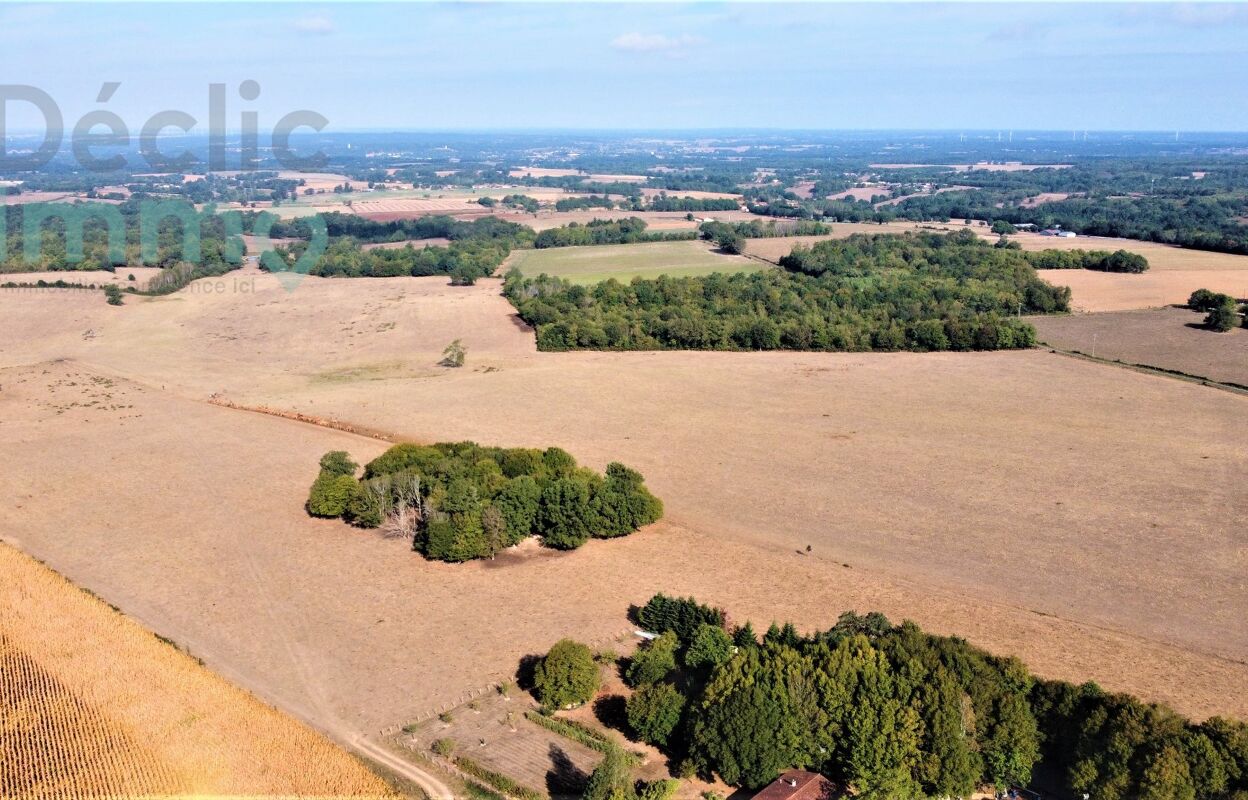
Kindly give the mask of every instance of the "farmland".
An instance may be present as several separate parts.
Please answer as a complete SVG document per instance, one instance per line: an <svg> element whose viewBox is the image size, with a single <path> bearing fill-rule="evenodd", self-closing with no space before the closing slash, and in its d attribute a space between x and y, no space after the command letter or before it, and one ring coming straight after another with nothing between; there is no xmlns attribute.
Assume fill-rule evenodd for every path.
<svg viewBox="0 0 1248 800"><path fill-rule="evenodd" d="M697 241L676 241L620 245L554 248L516 251L504 266L504 271L514 266L527 276L547 275L563 278L577 284L588 285L612 278L626 283L634 277L654 278L660 275L679 276L707 275L716 272L754 272L766 267L744 257L715 253L708 244Z"/></svg>
<svg viewBox="0 0 1248 800"><path fill-rule="evenodd" d="M1243 397L1041 352L978 354L660 353L539 354L492 281L456 288L439 279L305 280L289 293L274 277L245 270L248 291L204 291L131 301L120 309L67 299L49 321L47 298L3 295L1 443L12 457L2 488L19 502L0 510L0 528L19 533L22 545L154 628L187 644L211 666L300 716L364 733L417 718L471 688L509 676L517 654L541 651L562 634L592 640L620 632L619 609L656 591L692 592L754 620L791 617L802 626L828 626L844 608L876 609L1026 660L1035 671L1164 700L1190 714L1242 713L1248 643L1237 624L1239 552L1226 523L1246 513L1236 477L1244 471ZM667 520L632 537L563 554L529 548L490 561L456 566L412 560L408 545L327 521L308 520L302 505L320 453L342 448L365 460L385 449L384 442L204 403L211 394L241 405L293 410L422 441L465 439L506 446L558 444L596 470L615 458L638 467L667 507ZM443 346L462 337L469 359L461 371L436 367ZM776 595L776 574L804 591ZM413 609L444 609L411 625ZM176 600L188 593L204 599L190 608Z"/></svg>
<svg viewBox="0 0 1248 800"><path fill-rule="evenodd" d="M1224 333L1213 333L1202 326L1204 314L1181 308L1154 309L1065 316L1035 317L1029 320L1037 329L1039 339L1046 344L1065 350L1076 351L1096 357L1152 366L1248 387L1248 331L1240 328Z"/></svg>
<svg viewBox="0 0 1248 800"><path fill-rule="evenodd" d="M0 703L7 719L0 731L0 795L68 797L210 794L335 795L341 797L387 797L394 793L361 763L307 726L266 705L207 670L191 658L7 544L0 544Z"/></svg>

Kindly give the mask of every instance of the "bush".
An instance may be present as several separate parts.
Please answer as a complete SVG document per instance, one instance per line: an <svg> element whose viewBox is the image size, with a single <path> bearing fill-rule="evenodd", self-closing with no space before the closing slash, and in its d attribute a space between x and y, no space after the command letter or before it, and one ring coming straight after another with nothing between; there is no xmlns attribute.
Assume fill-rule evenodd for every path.
<svg viewBox="0 0 1248 800"><path fill-rule="evenodd" d="M683 695L670 683L662 682L643 686L628 699L626 707L629 726L642 741L661 748L667 745L670 736L680 722L681 715L686 701Z"/></svg>
<svg viewBox="0 0 1248 800"><path fill-rule="evenodd" d="M1216 293L1206 289L1202 288L1195 291L1189 296L1188 305L1193 310L1205 312L1211 312L1220 307L1228 305L1234 305L1234 298L1224 293Z"/></svg>
<svg viewBox="0 0 1248 800"><path fill-rule="evenodd" d="M441 364L443 366L458 368L464 365L466 357L466 349L463 345L461 339L456 339L444 349ZM471 285L471 281L458 275L456 280L464 280L468 283L460 285Z"/></svg>
<svg viewBox="0 0 1248 800"><path fill-rule="evenodd" d="M104 285L104 292L108 304L118 306L122 305L124 301L121 289L115 284L109 284Z"/></svg>
<svg viewBox="0 0 1248 800"><path fill-rule="evenodd" d="M646 784L638 796L640 800L669 800L674 796L680 785L680 781L673 779L660 779Z"/></svg>
<svg viewBox="0 0 1248 800"><path fill-rule="evenodd" d="M991 228L991 233L1003 235L1017 233L1017 228L1008 221L999 219L993 222Z"/></svg>
<svg viewBox="0 0 1248 800"><path fill-rule="evenodd" d="M357 498L359 491L359 483L351 475L339 475L323 471L312 485L306 505L307 512L313 516L330 518L343 516L351 502Z"/></svg>
<svg viewBox="0 0 1248 800"><path fill-rule="evenodd" d="M566 638L554 645L537 666L534 677L534 693L544 708L557 709L586 702L593 697L600 685L600 673L589 648L585 645Z"/></svg>
<svg viewBox="0 0 1248 800"><path fill-rule="evenodd" d="M452 755L456 748L456 744L454 740L447 738L440 738L433 741L431 747L432 751L437 754L444 757L448 757Z"/></svg>
<svg viewBox="0 0 1248 800"><path fill-rule="evenodd" d="M1239 320L1235 304L1231 301L1218 306L1211 310L1205 318L1205 325L1216 332L1227 332L1238 325Z"/></svg>
<svg viewBox="0 0 1248 800"><path fill-rule="evenodd" d="M347 475L354 476L358 468L358 464L351 460L348 453L344 451L330 451L323 455L320 461L320 467L322 471L335 475Z"/></svg>
<svg viewBox="0 0 1248 800"><path fill-rule="evenodd" d="M630 686L637 687L655 683L664 679L676 668L676 653L680 643L675 633L669 630L637 652L630 661L625 676Z"/></svg>

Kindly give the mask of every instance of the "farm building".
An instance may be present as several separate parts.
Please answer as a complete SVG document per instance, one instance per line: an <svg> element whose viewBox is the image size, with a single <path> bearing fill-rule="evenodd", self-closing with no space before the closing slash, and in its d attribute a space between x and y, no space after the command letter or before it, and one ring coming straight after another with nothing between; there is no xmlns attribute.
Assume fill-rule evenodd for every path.
<svg viewBox="0 0 1248 800"><path fill-rule="evenodd" d="M802 770L791 770L786 772L754 796L754 800L834 800L846 796L835 784L820 774Z"/></svg>
<svg viewBox="0 0 1248 800"><path fill-rule="evenodd" d="M1072 231L1067 231L1060 229L1053 228L1041 230L1040 234L1044 236L1052 236L1064 238L1074 238L1078 235Z"/></svg>

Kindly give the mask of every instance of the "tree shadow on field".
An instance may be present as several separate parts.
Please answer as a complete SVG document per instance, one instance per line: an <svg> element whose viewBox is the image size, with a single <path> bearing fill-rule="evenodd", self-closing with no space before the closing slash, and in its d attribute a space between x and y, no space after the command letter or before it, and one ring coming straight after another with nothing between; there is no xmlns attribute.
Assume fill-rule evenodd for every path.
<svg viewBox="0 0 1248 800"><path fill-rule="evenodd" d="M524 691L532 691L535 686L535 675L536 669L543 657L539 654L529 654L521 657L515 674L515 678L517 687Z"/></svg>
<svg viewBox="0 0 1248 800"><path fill-rule="evenodd" d="M553 767L546 773L546 782L547 790L551 798L576 798L580 796L588 780L588 775L575 765L563 749L552 743L548 751Z"/></svg>
<svg viewBox="0 0 1248 800"><path fill-rule="evenodd" d="M595 700L593 707L594 716L603 726L622 731L627 731L627 724L626 701L623 695L616 694L602 696Z"/></svg>

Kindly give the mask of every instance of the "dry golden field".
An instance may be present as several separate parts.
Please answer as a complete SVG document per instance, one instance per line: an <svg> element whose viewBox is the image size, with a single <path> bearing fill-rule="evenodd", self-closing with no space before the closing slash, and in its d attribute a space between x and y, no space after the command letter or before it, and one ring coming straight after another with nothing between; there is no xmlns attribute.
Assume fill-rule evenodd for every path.
<svg viewBox="0 0 1248 800"><path fill-rule="evenodd" d="M261 795L303 797L391 797L395 794L364 765L313 730L227 683L189 657L14 548L0 543L0 796L7 798L81 798L168 795Z"/></svg>
<svg viewBox="0 0 1248 800"><path fill-rule="evenodd" d="M128 300L125 306L0 294L0 444L8 462L0 490L17 502L0 508L0 531L156 630L172 635L233 680L330 730L365 732L410 720L470 688L509 675L519 655L542 650L564 634L591 641L621 630L623 609L657 590L694 594L753 620L792 619L805 628L830 625L843 609L874 609L1023 658L1041 674L1098 683L1168 702L1190 714L1248 714L1248 633L1239 622L1248 606L1241 579L1248 557L1235 525L1248 511L1241 487L1248 461L1243 396L1041 352L966 354L673 353L539 353L492 280L459 289L440 279L305 280L289 292L273 277L247 270L161 298ZM306 516L301 506L321 452L345 448L362 461L382 451L384 442L204 402L213 394L246 405L298 410L422 440L472 439L503 445L561 445L597 469L614 459L638 467L667 505L667 521L622 541L596 542L570 555L531 550L487 564L426 564L402 543ZM456 337L468 346L468 366L457 371L436 367L443 346Z"/></svg>
<svg viewBox="0 0 1248 800"><path fill-rule="evenodd" d="M1172 370L1221 382L1248 386L1248 329L1238 328L1222 333L1210 331L1203 326L1204 314L1184 308L1156 308L1143 310L1033 317L1029 321L1037 328L1039 340L1048 345L1097 357Z"/></svg>

